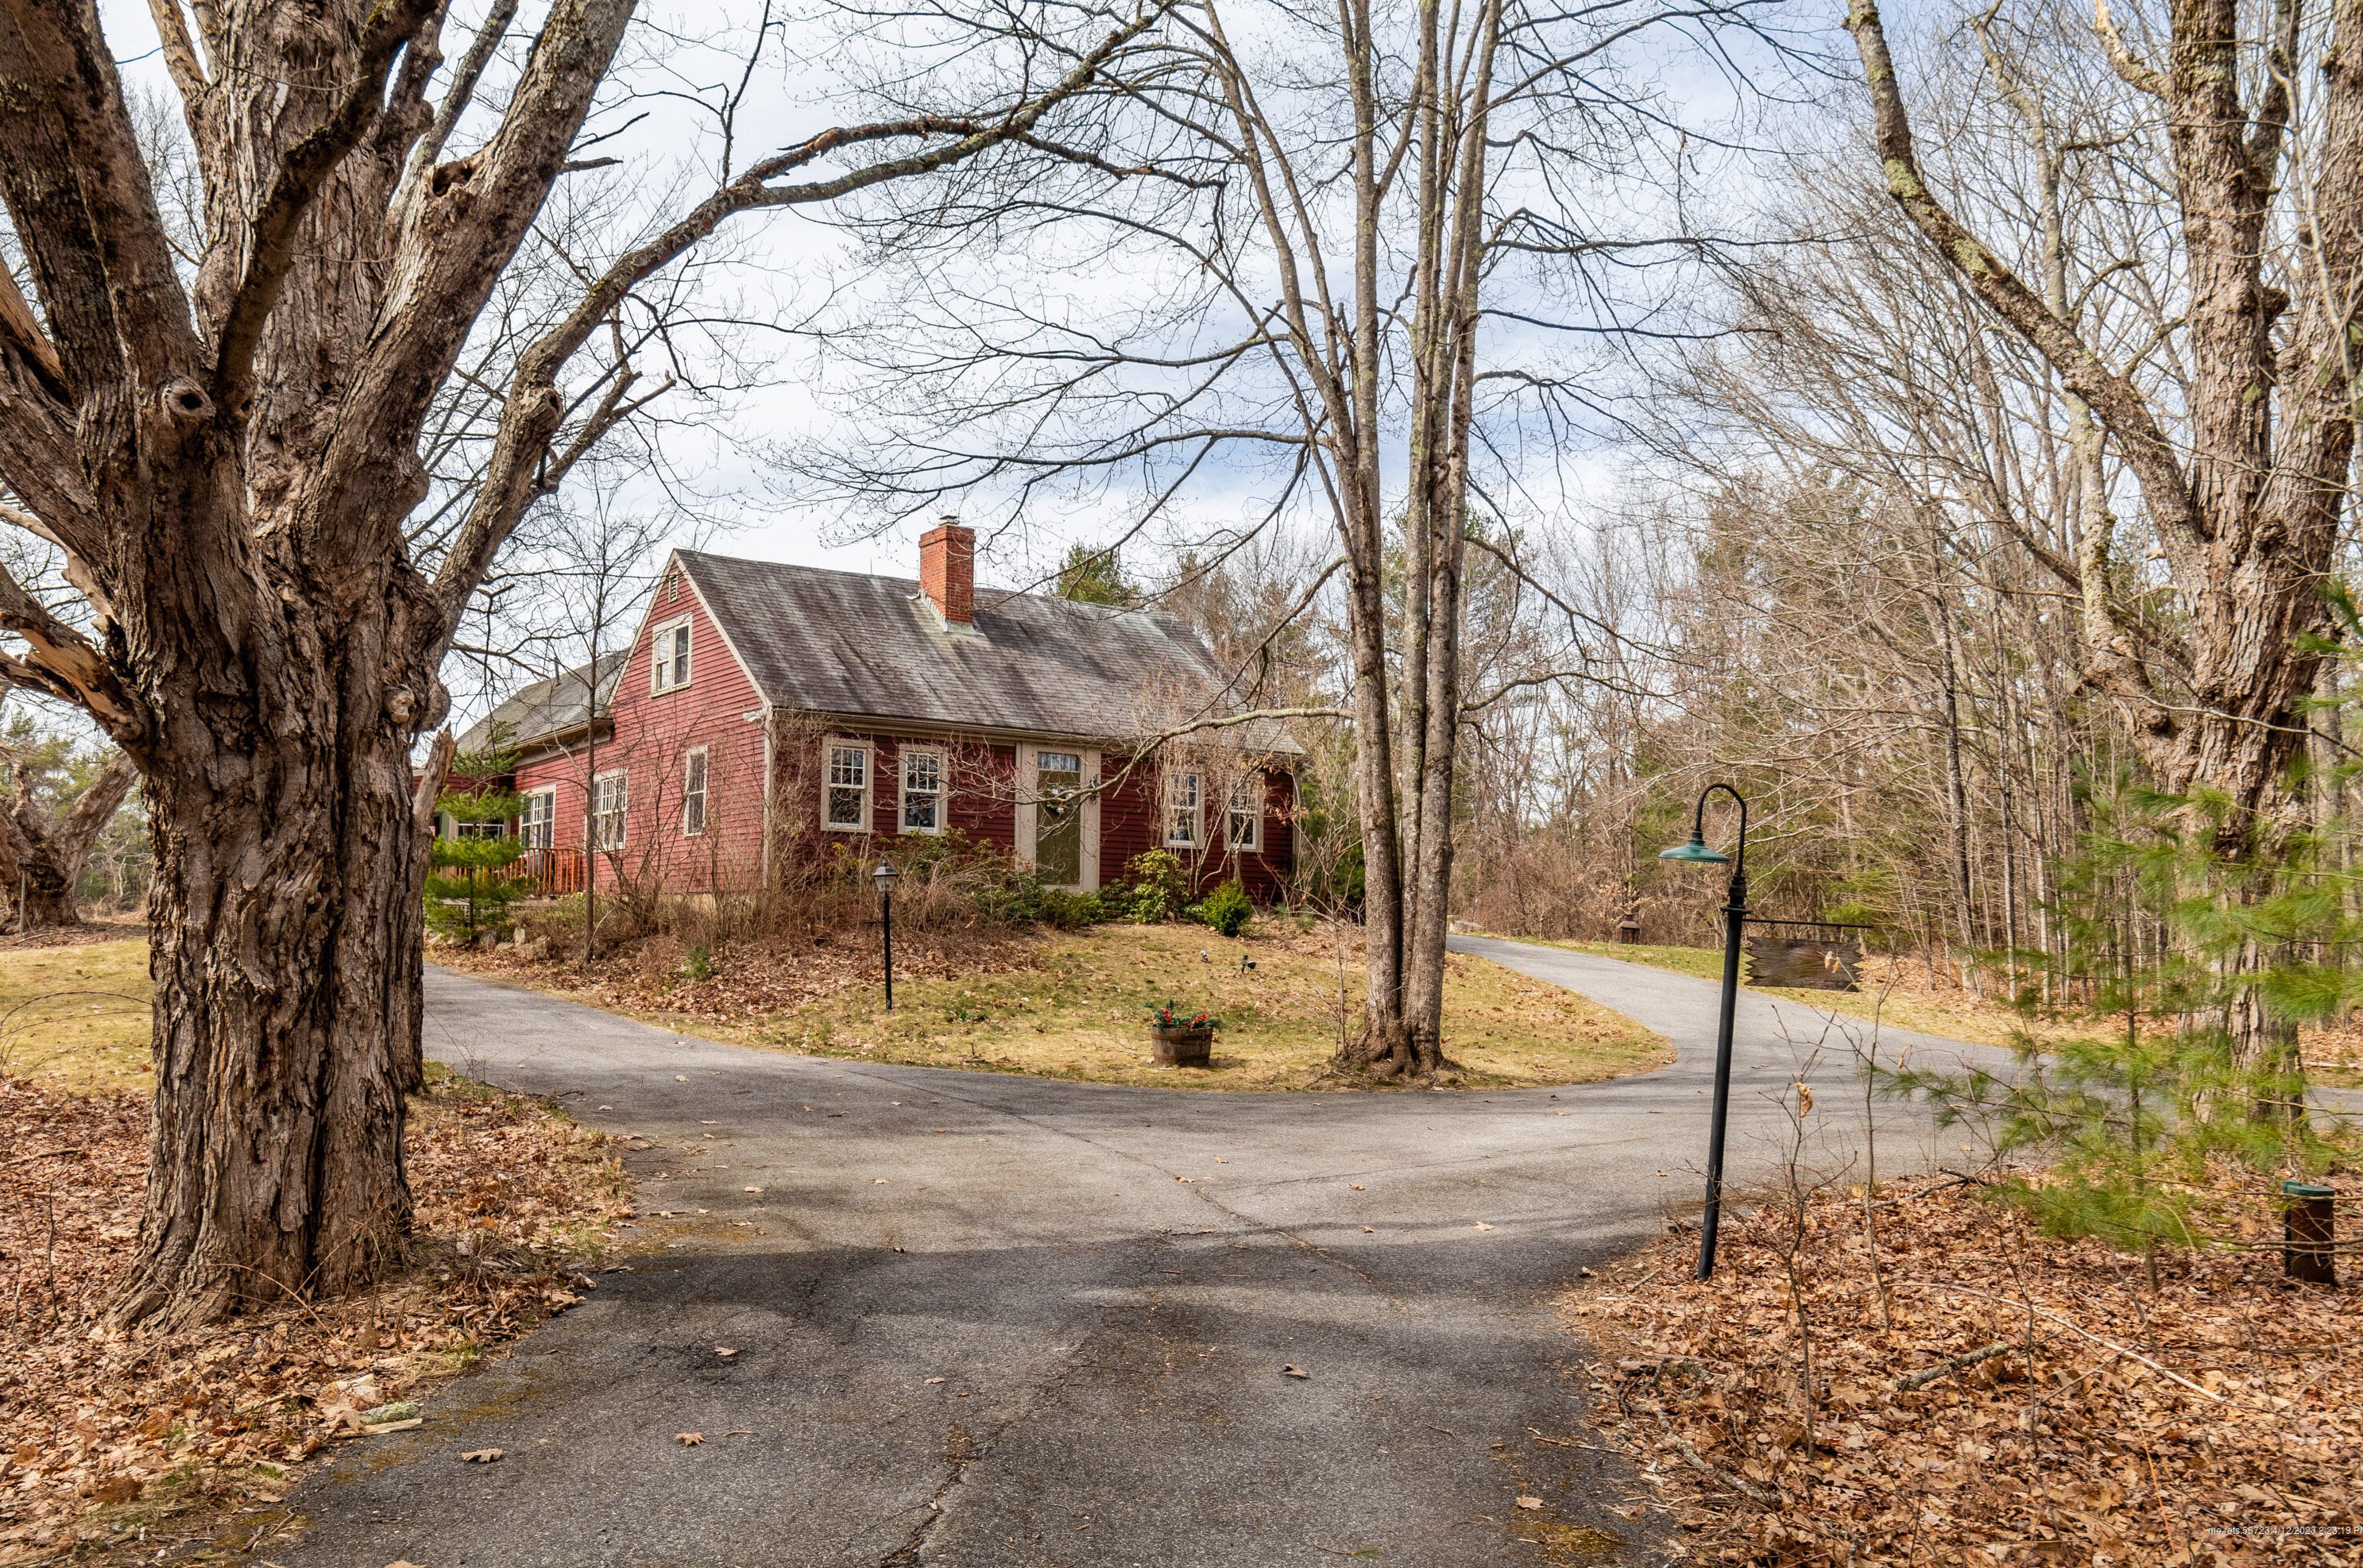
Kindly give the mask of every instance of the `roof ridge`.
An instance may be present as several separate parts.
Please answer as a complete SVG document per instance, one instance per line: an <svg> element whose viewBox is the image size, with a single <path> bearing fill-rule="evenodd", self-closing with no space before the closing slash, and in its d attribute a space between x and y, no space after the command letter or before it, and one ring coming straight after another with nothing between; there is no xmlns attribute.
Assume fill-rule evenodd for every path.
<svg viewBox="0 0 2363 1568"><path fill-rule="evenodd" d="M782 571L822 575L921 588L921 579L753 557L728 556L708 551L676 547L675 555L685 560L693 558L702 563L762 567ZM1108 605L1070 599L1054 592L980 585L975 588L978 605L1020 599L1071 608L1076 612L1104 615L1134 614L1179 618L1170 610L1156 605Z"/></svg>

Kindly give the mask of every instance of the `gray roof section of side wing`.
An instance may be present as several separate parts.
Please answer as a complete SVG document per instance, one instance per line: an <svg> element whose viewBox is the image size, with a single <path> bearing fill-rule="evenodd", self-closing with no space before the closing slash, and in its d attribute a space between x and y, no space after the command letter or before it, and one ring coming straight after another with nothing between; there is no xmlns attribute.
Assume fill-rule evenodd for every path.
<svg viewBox="0 0 2363 1568"><path fill-rule="evenodd" d="M458 750L463 754L491 750L496 734L505 747L528 751L540 743L583 729L590 716L592 687L586 678L591 666L586 664L527 684L467 728L458 739ZM618 649L599 657L598 710L604 714L630 650Z"/></svg>

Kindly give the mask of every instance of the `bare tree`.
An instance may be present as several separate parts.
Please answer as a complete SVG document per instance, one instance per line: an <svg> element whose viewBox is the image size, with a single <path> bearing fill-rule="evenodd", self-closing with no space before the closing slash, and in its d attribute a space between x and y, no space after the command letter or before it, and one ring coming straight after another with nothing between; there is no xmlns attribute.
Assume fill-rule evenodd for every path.
<svg viewBox="0 0 2363 1568"><path fill-rule="evenodd" d="M2339 540L2354 445L2355 329L2363 281L2363 14L2341 6L2315 17L2300 0L2174 5L2153 29L2147 8L2121 27L2103 4L2084 57L2104 62L2121 85L2113 138L2156 137L2171 230L2151 254L2077 257L2062 199L2065 160L2095 139L2064 136L2054 114L2059 84L1998 43L1990 14L1976 30L1994 82L2034 154L2035 210L2015 221L1989 203L1974 212L1924 166L1902 77L1876 3L1858 0L1849 17L1874 115L1876 152L1890 197L1993 317L2040 355L2068 395L2067 422L2084 481L2078 557L2057 564L2079 592L2090 676L2124 711L2128 730L2168 788L2219 790L2232 804L2226 848L2235 848L2279 803L2282 767L2307 732L2300 712L2320 672L2305 635L2327 629L2321 591ZM2186 626L2158 657L2157 627L2136 610L2143 576L2127 560L2099 477L2103 439L2129 473ZM2146 271L2149 297L2168 306L2158 337L2127 354L2093 338L2077 301L2102 273ZM2311 91L2300 93L2302 59L2320 60Z"/></svg>
<svg viewBox="0 0 2363 1568"><path fill-rule="evenodd" d="M75 891L86 858L137 781L138 770L125 752L109 747L102 761L79 756L72 737L21 722L0 731L0 772L5 772L6 796L0 802L0 901L6 901L17 932L82 923Z"/></svg>
<svg viewBox="0 0 2363 1568"><path fill-rule="evenodd" d="M632 0L550 0L497 104L487 67L519 18L502 0L449 72L438 0L335 0L297 9L256 0L153 8L201 178L201 248L184 277L94 0L43 0L0 17L0 73L10 84L10 134L0 141L0 188L39 307L0 282L0 475L15 501L6 519L56 545L94 613L88 636L12 583L0 581L0 625L28 645L0 673L86 708L139 766L155 834L156 1118L144 1217L118 1314L194 1320L287 1292L347 1290L375 1277L401 1251L411 1211L401 1156L405 1094L419 1081L421 830L409 772L412 744L448 707L438 670L465 605L524 513L631 410L641 376L627 354L571 372L594 337L617 344L630 302L739 214L820 202L1044 138L1147 23L1029 8L971 28L971 41L1010 72L977 110L838 127L742 165L726 149L714 188L603 265L576 275L573 296L525 337L494 392L494 436L435 538L414 543L414 513L433 491L423 433L557 182L585 164L582 144L633 16Z"/></svg>
<svg viewBox="0 0 2363 1568"><path fill-rule="evenodd" d="M1646 87L1627 79L1647 51L1730 25L1750 6L1621 0L1572 12L1498 0L1389 12L1357 0L1311 13L1246 0L1175 6L1135 97L1062 171L1017 190L961 174L926 199L867 215L878 241L915 265L888 308L831 333L830 348L880 371L861 407L876 437L853 452L797 458L822 491L861 495L897 515L934 505L944 492L1004 483L1014 508L1055 485L1095 491L1123 474L1138 481L1136 534L1182 508L1194 480L1255 474L1267 488L1247 505L1226 495L1210 554L1290 516L1316 516L1338 539L1366 897L1366 1025L1340 1064L1386 1076L1432 1072L1442 1063L1441 1004L1463 716L1471 696L1462 639L1473 520L1503 505L1483 484L1515 492L1555 461L1549 447L1592 404L1601 357L1576 346L1614 338L1652 263L1696 251L1679 213L1660 229L1612 230L1591 198L1667 165ZM1127 282L1094 318L1095 289L1045 302L1032 281L1048 269Z"/></svg>

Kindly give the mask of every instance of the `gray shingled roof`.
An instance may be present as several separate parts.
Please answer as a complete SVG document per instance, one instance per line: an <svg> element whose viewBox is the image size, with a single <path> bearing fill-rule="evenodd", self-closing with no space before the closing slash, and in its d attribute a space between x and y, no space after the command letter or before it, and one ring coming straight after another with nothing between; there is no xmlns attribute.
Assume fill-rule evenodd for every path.
<svg viewBox="0 0 2363 1568"><path fill-rule="evenodd" d="M1085 604L1047 595L976 591L974 635L948 632L921 599L917 581L682 551L676 557L769 702L786 710L1100 740L1120 740L1164 733L1199 714L1224 678L1210 655L1179 619L1166 613ZM1281 725L1261 723L1211 733L1224 742L1270 751L1301 750Z"/></svg>
<svg viewBox="0 0 2363 1568"><path fill-rule="evenodd" d="M505 730L507 746L528 750L538 742L584 727L590 687L586 677L591 666L586 664L527 685L474 723L459 737L458 750L463 754L489 749L495 733ZM603 712L630 650L618 649L601 656L598 697Z"/></svg>

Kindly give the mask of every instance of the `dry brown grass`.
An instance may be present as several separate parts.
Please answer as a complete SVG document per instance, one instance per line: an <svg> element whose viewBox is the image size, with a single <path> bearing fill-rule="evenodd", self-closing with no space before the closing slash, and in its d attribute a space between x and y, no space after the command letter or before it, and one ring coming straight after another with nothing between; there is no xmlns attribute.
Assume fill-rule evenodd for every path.
<svg viewBox="0 0 2363 1568"><path fill-rule="evenodd" d="M458 963L717 1039L822 1055L1112 1083L1222 1089L1333 1088L1328 1066L1343 1029L1359 1030L1360 957L1349 933L1265 916L1236 941L1194 925L1115 925L926 947L907 960L898 916L896 1010L883 1010L874 930L820 933L801 950L784 942L734 944L710 953L711 977L692 979L678 941L650 942L585 972L570 964L530 962L509 953L463 955ZM1449 959L1446 1001L1447 1052L1459 1065L1451 1080L1475 1088L1561 1085L1648 1070L1672 1059L1661 1038L1584 997L1458 954ZM1165 1067L1149 1061L1147 1008L1168 999L1222 1019L1212 1070Z"/></svg>
<svg viewBox="0 0 2363 1568"><path fill-rule="evenodd" d="M91 925L0 942L0 1070L66 1093L145 1093L153 1083L150 1043L150 985L144 928Z"/></svg>

